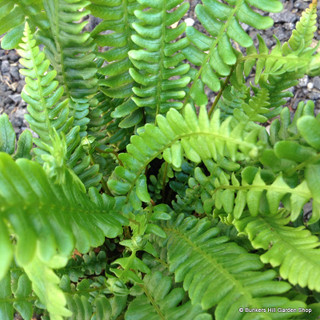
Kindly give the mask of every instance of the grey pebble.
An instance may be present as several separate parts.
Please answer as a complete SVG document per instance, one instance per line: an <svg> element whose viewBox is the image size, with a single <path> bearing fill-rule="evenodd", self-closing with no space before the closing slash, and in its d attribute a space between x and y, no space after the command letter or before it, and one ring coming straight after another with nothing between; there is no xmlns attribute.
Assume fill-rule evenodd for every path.
<svg viewBox="0 0 320 320"><path fill-rule="evenodd" d="M313 80L314 88L320 90L320 77L318 76L314 77Z"/></svg>
<svg viewBox="0 0 320 320"><path fill-rule="evenodd" d="M10 73L14 80L18 81L20 78L19 70L18 66L10 66Z"/></svg>
<svg viewBox="0 0 320 320"><path fill-rule="evenodd" d="M308 83L308 76L304 76L303 78L299 80L299 86L304 87L306 87Z"/></svg>
<svg viewBox="0 0 320 320"><path fill-rule="evenodd" d="M9 94L9 98L16 104L18 104L22 99L20 94L18 93L10 95Z"/></svg>
<svg viewBox="0 0 320 320"><path fill-rule="evenodd" d="M3 62L2 60L1 69L1 73L3 74L8 73L10 69L10 65L9 61L5 60Z"/></svg>

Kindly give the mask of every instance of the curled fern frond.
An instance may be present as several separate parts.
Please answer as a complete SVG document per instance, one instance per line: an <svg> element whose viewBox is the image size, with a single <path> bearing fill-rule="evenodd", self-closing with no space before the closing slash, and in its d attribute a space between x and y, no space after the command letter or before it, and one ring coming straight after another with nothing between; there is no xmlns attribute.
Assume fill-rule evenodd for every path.
<svg viewBox="0 0 320 320"><path fill-rule="evenodd" d="M233 118L230 117L221 123L219 110L216 111L210 121L206 109L202 107L198 118L191 105L187 105L183 116L175 109L171 109L166 116L158 115L156 118L158 125L148 124L139 131L138 135L131 137L131 144L127 146L127 153L120 154L119 157L123 165L116 168L108 183L109 188L116 194L129 196L134 189L137 196L142 202L150 202L150 196L147 189L146 179L144 171L148 164L155 158L162 154L164 159L175 168L180 168L182 163L183 156L194 162L198 163L202 160L213 159L217 160L220 156L227 157L233 161L247 157L256 157L259 152L259 147L255 144L259 132L259 128L255 127L247 132L245 127L245 123L238 122Z"/></svg>

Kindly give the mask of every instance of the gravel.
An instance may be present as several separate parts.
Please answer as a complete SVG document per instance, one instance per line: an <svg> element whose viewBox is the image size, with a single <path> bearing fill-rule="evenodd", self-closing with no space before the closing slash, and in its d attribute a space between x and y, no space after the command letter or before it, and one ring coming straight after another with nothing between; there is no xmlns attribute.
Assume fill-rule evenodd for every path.
<svg viewBox="0 0 320 320"><path fill-rule="evenodd" d="M0 114L7 113L18 135L29 126L23 117L27 111L26 107L26 103L22 100L20 95L24 85L24 77L19 74L19 68L22 67L19 63L19 57L15 50L6 51L0 48ZM302 11L306 9L311 1L299 0L291 0L287 1L283 1L284 5L284 11L280 13L274 13L270 15L275 21L274 28L260 32L266 41L269 48L273 46L276 42L272 35L276 35L282 42L288 40L295 25L301 15ZM310 99L315 101L316 106L318 113L320 110L320 77L309 78L307 76L300 80L298 86L293 89L294 98L288 101L288 105L295 109L298 103L302 100L306 100ZM197 20L194 11L196 5L202 1L198 0L189 0L190 6L190 10L183 19L189 26L193 26L199 30L206 32ZM249 33L251 37L256 38L257 31L248 26L244 25L244 29ZM88 28L93 28L96 24L95 19L90 19ZM320 30L316 35L316 39L320 40ZM213 101L215 95L211 94L209 99Z"/></svg>

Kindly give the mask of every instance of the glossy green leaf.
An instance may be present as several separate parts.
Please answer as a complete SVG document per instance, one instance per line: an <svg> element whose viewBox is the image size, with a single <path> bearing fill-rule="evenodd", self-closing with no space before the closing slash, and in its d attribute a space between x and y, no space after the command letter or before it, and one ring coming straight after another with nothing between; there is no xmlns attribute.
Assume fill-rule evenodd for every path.
<svg viewBox="0 0 320 320"><path fill-rule="evenodd" d="M297 125L299 131L308 144L318 150L320 150L320 123L318 120L311 116L304 116L298 120Z"/></svg>
<svg viewBox="0 0 320 320"><path fill-rule="evenodd" d="M10 124L9 118L7 114L4 114L0 116L0 151L5 152L12 155L15 149L15 145L16 137L15 132L11 123Z"/></svg>

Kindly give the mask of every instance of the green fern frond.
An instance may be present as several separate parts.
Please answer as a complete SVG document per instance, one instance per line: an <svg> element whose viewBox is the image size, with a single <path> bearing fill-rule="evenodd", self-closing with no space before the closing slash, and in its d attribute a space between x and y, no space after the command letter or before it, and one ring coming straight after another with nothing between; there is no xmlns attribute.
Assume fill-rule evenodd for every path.
<svg viewBox="0 0 320 320"><path fill-rule="evenodd" d="M60 280L53 270L44 263L38 257L34 257L28 264L23 267L25 271L32 283L33 290L44 305L48 311L50 315L50 319L55 320L63 320L63 317L68 317L73 314L65 307L66 303L66 299L64 293L59 287ZM58 265L59 267L62 265Z"/></svg>
<svg viewBox="0 0 320 320"><path fill-rule="evenodd" d="M107 79L102 78L99 83L103 92L108 96L115 98L129 98L132 94L133 80L129 73L129 69L132 65L128 57L128 52L136 47L130 38L134 33L130 25L136 20L133 12L141 7L136 1L116 1L108 0L103 2L94 0L88 7L94 16L104 19L100 23L91 33L91 35L97 44L102 47L109 46L108 50L104 52L98 52L95 54L109 63L98 70L100 74L107 76ZM112 33L105 34L105 31L112 31Z"/></svg>
<svg viewBox="0 0 320 320"><path fill-rule="evenodd" d="M254 66L255 68L255 83L258 87L252 86L255 95L261 95L260 90L262 89L264 93L269 95L268 115L268 119L277 116L281 111L281 107L287 102L286 98L292 97L292 93L286 90L297 84L299 79L306 72L313 72L317 66L313 65L316 58L314 55L314 49L310 47L311 42L308 40L301 49L291 50L286 42L282 47L278 39L275 47L271 50L268 49L263 38L258 35L259 47L259 52L254 45L247 48L247 55L237 59L238 66L231 76L230 80L231 84L226 87L218 104L226 114L232 114L232 109L241 109L249 103L241 100L245 97L241 97L239 102L233 100L229 98L231 90L237 97L241 96L247 87L245 84L245 78L249 76ZM294 29L290 42L298 42L302 45L302 36L305 32L308 39L313 37L315 25L315 8L306 10L297 25L297 29L300 33ZM262 120L265 115L259 113L258 117ZM245 105L240 105L242 101ZM237 94L238 90L241 93ZM221 75L228 75L226 73Z"/></svg>
<svg viewBox="0 0 320 320"><path fill-rule="evenodd" d="M301 17L294 30L293 31L289 41L284 44L282 50L288 53L294 51L303 51L307 49L312 43L314 36L315 31L316 32L317 28L316 23L317 25L317 4L314 0L307 9L303 12Z"/></svg>
<svg viewBox="0 0 320 320"><path fill-rule="evenodd" d="M81 183L67 171L64 185L58 185L49 180L39 164L21 158L15 163L8 154L1 153L0 158L0 194L1 214L0 225L1 279L5 276L14 255L17 265L23 267L32 282L33 289L50 313L52 319L62 319L61 316L67 316L71 314L64 306L66 302L63 292L58 287L59 279L53 272L51 268L60 268L66 265L68 259L75 247L82 253L89 252L90 246L97 247L105 241L105 237L113 238L122 233L122 226L127 220L116 214L112 214L114 202L105 196L101 196L95 188L89 191L90 199L81 189ZM16 242L14 245L8 234L13 236Z"/></svg>
<svg viewBox="0 0 320 320"><path fill-rule="evenodd" d="M32 318L33 312L33 303L35 299L32 295L32 290L31 283L26 274L16 268L16 270L12 270L4 277L0 281L0 314L3 319L14 319L14 309L21 315L24 320L28 320Z"/></svg>
<svg viewBox="0 0 320 320"><path fill-rule="evenodd" d="M184 302L184 298L186 294L184 290L178 287L173 288L172 278L164 275L159 271L155 271L150 274L147 274L144 278L142 285L141 283L142 293L130 303L125 314L125 320L146 320L150 319L159 320L178 320L182 319L191 320L211 320L212 316L204 312L199 304L192 304L191 301Z"/></svg>
<svg viewBox="0 0 320 320"><path fill-rule="evenodd" d="M156 201L164 197L165 186L166 186L170 179L174 177L174 174L171 166L167 162L163 162L156 177L155 175L151 175L149 178L150 180L149 189L151 193L151 198L155 201Z"/></svg>
<svg viewBox="0 0 320 320"><path fill-rule="evenodd" d="M232 66L236 64L237 60L237 56L231 44L230 39L244 47L249 47L254 43L241 26L240 22L245 23L257 29L264 29L272 26L273 20L269 17L263 17L254 11L252 7L271 12L279 12L282 8L281 2L276 0L272 1L246 0L233 0L225 4L215 0L203 0L203 5L198 4L196 7L196 13L199 20L209 34L209 36L203 34L192 27L188 27L186 32L188 39L194 44L184 49L183 52L188 60L200 68L196 73L193 79L193 83L189 94L185 100L187 104L190 95L198 105L206 104L208 100L204 92L204 88L202 82L208 86L212 91L219 91L221 87L220 81L220 77L227 76L232 72Z"/></svg>
<svg viewBox="0 0 320 320"><path fill-rule="evenodd" d="M58 103L63 94L63 88L58 86L58 82L54 80L56 72L49 69L50 63L45 58L45 54L39 50L33 37L28 24L26 24L25 33L23 40L18 51L22 58L20 62L25 68L20 70L20 73L26 77L26 84L22 93L22 97L28 104L28 108L29 114L26 115L26 119L30 125L31 129L37 133L43 143L50 143L50 136L47 129L50 128L50 123L54 123L54 128L59 131L69 132L73 119L68 119L69 109L67 100Z"/></svg>
<svg viewBox="0 0 320 320"><path fill-rule="evenodd" d="M262 123L266 122L268 120L269 106L270 106L269 99L269 93L266 89L262 89L260 90L259 90L257 95L253 96L249 101L248 103L244 103L241 107L241 108L245 113L248 117L250 121L256 121Z"/></svg>
<svg viewBox="0 0 320 320"><path fill-rule="evenodd" d="M33 139L38 146L34 151L41 163L50 153L55 163L58 155L60 165L56 167L63 166L65 162L80 177L87 187L98 185L101 179L98 165L94 165L90 166L90 156L86 154L81 144L80 131L80 127L75 125L74 117L70 117L68 100L61 100L63 96L64 90L55 79L56 71L49 70L50 62L45 57L44 53L40 51L33 37L28 24L26 24L25 35L18 51L22 58L19 62L27 68L20 70L20 73L26 76L26 84L22 93L22 97L28 104L27 108L29 113L25 117L33 131L37 133L39 138ZM66 152L60 152L63 148L59 135L65 136ZM57 137L60 143L55 143ZM57 131L58 135L53 132ZM55 164L52 169L55 169Z"/></svg>
<svg viewBox="0 0 320 320"><path fill-rule="evenodd" d="M31 150L33 146L33 138L31 132L28 130L23 131L18 141L16 146L16 135L12 125L9 120L8 114L4 114L0 116L0 152L4 152L12 155L14 159L22 158L31 159Z"/></svg>
<svg viewBox="0 0 320 320"><path fill-rule="evenodd" d="M275 281L276 271L260 271L264 265L260 262L258 255L250 254L244 249L236 244L228 241L228 237L218 236L219 231L218 227L213 227L211 222L206 219L199 220L193 217L184 218L182 214L173 222L167 224L164 228L168 236L167 243L169 270L174 273L176 282L183 282L183 287L187 292L194 305L200 303L204 311L215 306L214 316L216 320L233 319L245 319L245 314L239 312L239 308L243 306L258 308L265 308L272 305L279 307L300 307L302 302L290 301L286 298L277 295L288 291L290 287L288 283ZM275 314L268 313L264 315L264 319L275 319L279 317ZM292 314L283 314L282 318L290 318Z"/></svg>
<svg viewBox="0 0 320 320"><path fill-rule="evenodd" d="M183 156L194 162L198 163L202 160L211 159L217 159L221 157L227 157L234 161L240 159L247 157L256 157L259 152L259 147L255 144L260 129L256 127L247 132L245 127L246 123L237 122L234 118L230 117L221 123L219 110L216 111L210 121L205 107L202 107L198 118L191 105L186 105L184 117L175 109L171 109L166 116L158 115L156 119L158 125L148 124L144 127L140 128L138 135L131 137L131 144L127 146L127 152L119 155L122 165L116 168L108 183L109 188L117 195L127 195L128 199L133 189L137 196L142 202L150 202L150 196L147 189L146 178L144 175L144 170L152 160L162 154L164 159L175 168L180 168L182 163Z"/></svg>
<svg viewBox="0 0 320 320"><path fill-rule="evenodd" d="M101 91L108 97L125 99L112 111L112 115L118 122L120 128L128 128L139 124L143 117L143 110L138 107L130 97L133 95L132 88L135 84L133 79L130 74L129 69L133 67L128 55L128 51L139 48L134 43L131 38L135 33L132 24L137 21L133 11L140 9L141 5L136 1L131 0L127 1L113 1L108 0L103 2L99 1L92 1L88 8L97 17L103 19L97 27L91 32L91 36L98 45L103 47L108 46L108 50L101 52L96 52L97 57L101 58L108 63L99 69L99 73L104 76L99 81Z"/></svg>
<svg viewBox="0 0 320 320"><path fill-rule="evenodd" d="M259 45L259 53L254 45L247 49L247 56L239 59L245 61L244 66L244 72L247 77L251 72L253 66L256 66L255 77L255 82L257 85L262 77L265 81L271 76L279 76L291 72L293 77L294 72L298 74L303 74L307 70L310 63L311 62L312 50L305 52L300 52L284 53L279 40L278 39L275 47L269 52L269 51L263 38L258 35Z"/></svg>
<svg viewBox="0 0 320 320"><path fill-rule="evenodd" d="M243 103L247 102L248 98L250 95L250 89L243 84L239 89L239 84L237 87L231 84L232 85L229 85L224 89L220 99L219 100L217 106L221 111L222 115L222 118L227 116L234 115L234 110L236 109L240 109Z"/></svg>
<svg viewBox="0 0 320 320"><path fill-rule="evenodd" d="M41 1L25 0L2 0L0 3L0 34L8 33L1 39L1 47L4 49L9 50L17 47L21 40L23 36L25 21L27 19L32 31L35 31L37 27L44 29L48 28L48 22L45 14L43 11L43 5Z"/></svg>
<svg viewBox="0 0 320 320"><path fill-rule="evenodd" d="M185 75L189 69L189 65L182 63L184 56L181 52L188 44L186 37L175 41L185 30L186 24L182 23L173 29L172 25L179 22L180 20L188 10L189 4L182 0L171 2L160 0L156 2L152 1L138 0L142 7L141 10L136 10L134 13L139 20L132 25L137 34L132 36L132 40L141 50L130 50L129 56L135 68L130 68L130 73L132 77L140 86L136 86L132 89L135 95L132 99L138 107L147 107L147 113L151 118L151 122L158 113L164 114L172 107L178 109L182 108L183 103L176 100L182 100L185 96L185 88L188 84L191 78Z"/></svg>
<svg viewBox="0 0 320 320"><path fill-rule="evenodd" d="M265 132L261 137L265 144L274 147L277 142L285 140L288 140L300 142L301 135L297 127L297 123L299 119L303 116L310 116L314 117L314 110L315 106L313 101L308 101L305 103L303 102L299 103L298 107L293 118L291 118L290 110L286 107L281 109L280 115L280 119L275 119L271 122L269 134Z"/></svg>
<svg viewBox="0 0 320 320"><path fill-rule="evenodd" d="M106 197L101 197L92 190L90 194L93 201L90 201L86 194L80 189L81 182L77 182L70 173L66 173L65 185L54 185L47 177L39 164L23 159L18 159L16 164L8 154L1 153L1 188L0 192L1 198L1 218L0 222L1 232L1 277L5 274L10 264L14 253L18 265L25 266L37 255L40 260L48 264L54 263L56 257L67 258L75 247L81 252L86 253L91 246L97 246L104 242L104 237L114 237L122 233L121 223L125 221L119 216L110 213L112 209L112 202ZM13 233L17 239L16 245L12 244L8 233ZM65 219L65 213L69 214L70 219Z"/></svg>
<svg viewBox="0 0 320 320"><path fill-rule="evenodd" d="M88 2L81 0L74 0L70 1L60 0L49 1L45 0L44 6L50 25L50 29L39 32L38 39L45 44L45 52L51 63L57 73L57 78L60 84L64 89L64 96L69 99L70 111L69 117L74 117L74 125L80 126L81 136L85 136L86 126L89 120L87 117L89 110L89 100L93 94L97 91L96 65L94 61L95 55L93 52L95 45L90 37L90 34L82 31L87 22L74 22L80 20L86 16L89 12L86 8Z"/></svg>
<svg viewBox="0 0 320 320"><path fill-rule="evenodd" d="M69 277L63 275L60 286L66 297L68 309L72 312L72 316L67 319L73 320L82 319L105 320L105 319L112 320L116 320L125 307L127 300L127 295L121 296L106 297L107 294L110 295L110 291L106 285L105 281L101 277L97 277L90 279L84 279L75 284L71 282Z"/></svg>
<svg viewBox="0 0 320 320"><path fill-rule="evenodd" d="M199 167L195 167L193 175L188 179L188 188L186 189L184 194L179 194L176 199L172 204L175 212L179 212L190 213L194 211L198 214L202 214L204 213L211 214L214 203L213 195L214 189L214 183L213 185L214 178L212 175L208 177L205 175ZM207 164L207 161L204 162ZM217 166L216 164L213 165Z"/></svg>
<svg viewBox="0 0 320 320"><path fill-rule="evenodd" d="M316 223L320 218L320 204L318 179L320 178L320 168L318 164L319 160L320 142L319 143L320 128L319 121L313 115L314 103L310 102L305 105L301 103L291 124L290 123L290 115L288 110L284 109L281 114L282 117L281 126L271 125L270 136L273 137L274 151L264 151L261 161L275 170L284 171L284 176L289 178L303 170L303 174L305 179L299 187L299 193L301 190L299 205L292 203L291 207L292 211L291 217L294 221L298 216L302 204L312 198L313 202L313 210L312 217L309 223ZM272 155L276 156L271 160ZM301 188L303 183L305 186Z"/></svg>
<svg viewBox="0 0 320 320"><path fill-rule="evenodd" d="M287 225L290 218L282 214L275 216L270 216L248 217L235 222L235 224L238 230L247 234L254 248L267 250L268 251L259 257L263 263L269 263L274 267L280 266L280 274L282 278L287 279L294 285L297 284L302 287L308 286L308 289L320 291L320 261L320 243L318 238L312 234L302 226L294 228ZM298 269L302 272L297 272Z"/></svg>
<svg viewBox="0 0 320 320"><path fill-rule="evenodd" d="M247 203L249 211L253 216L257 216L259 212L260 202L263 200L267 200L268 206L268 210L272 216L277 213L280 202L286 195L290 195L291 220L293 221L297 219L300 214L303 207L313 196L307 185L306 180L292 188L286 183L281 174L277 176L271 184L267 184L262 177L261 171L253 167L247 167L242 173L242 180L241 184L233 174L231 184L225 177L225 175L221 175L221 178L215 180L214 184L216 188L214 193L215 205L218 210L223 206L227 213L233 213L236 219L240 218ZM235 193L237 194L235 199Z"/></svg>

